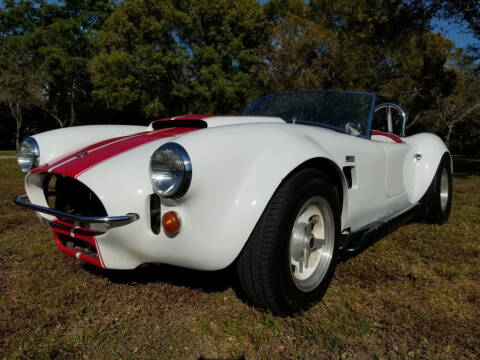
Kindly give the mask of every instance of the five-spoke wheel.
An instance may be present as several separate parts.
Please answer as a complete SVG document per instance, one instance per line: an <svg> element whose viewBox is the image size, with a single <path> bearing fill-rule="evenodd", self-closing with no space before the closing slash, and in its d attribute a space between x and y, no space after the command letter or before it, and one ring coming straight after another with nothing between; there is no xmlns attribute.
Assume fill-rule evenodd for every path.
<svg viewBox="0 0 480 360"><path fill-rule="evenodd" d="M305 309L320 299L325 292L333 275L338 244L340 221L340 207L338 190L325 174L315 169L304 169L287 178L275 193L256 226L238 259L237 266L240 283L248 299L255 305L281 315L288 315Z"/></svg>
<svg viewBox="0 0 480 360"><path fill-rule="evenodd" d="M335 236L333 215L330 207L326 199L320 196L316 196L309 199L302 207L294 223L290 241L290 254L291 272L294 283L301 291L309 291L316 287L322 280L331 262L333 253Z"/></svg>

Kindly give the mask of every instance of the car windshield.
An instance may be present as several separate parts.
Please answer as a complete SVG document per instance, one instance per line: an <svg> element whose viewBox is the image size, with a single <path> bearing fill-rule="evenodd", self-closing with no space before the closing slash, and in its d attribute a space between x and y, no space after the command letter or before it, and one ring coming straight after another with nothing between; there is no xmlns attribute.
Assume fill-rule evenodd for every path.
<svg viewBox="0 0 480 360"><path fill-rule="evenodd" d="M262 97L251 102L244 111L243 115L272 116L279 117L287 122L313 125L326 127L353 135L358 136L363 136L368 135L370 120L374 103L374 95L369 93L338 91L299 91Z"/></svg>

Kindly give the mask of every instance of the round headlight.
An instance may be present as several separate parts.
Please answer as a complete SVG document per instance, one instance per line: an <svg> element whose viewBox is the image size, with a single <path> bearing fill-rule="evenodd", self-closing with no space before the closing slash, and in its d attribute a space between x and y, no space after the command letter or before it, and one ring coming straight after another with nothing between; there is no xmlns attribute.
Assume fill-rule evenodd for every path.
<svg viewBox="0 0 480 360"><path fill-rule="evenodd" d="M162 197L167 198L178 198L184 195L188 189L191 181L192 172L191 161L185 149L177 143L167 143L158 148L151 157L150 166L150 176L153 188L156 193Z"/></svg>
<svg viewBox="0 0 480 360"><path fill-rule="evenodd" d="M28 137L22 141L17 152L17 161L23 173L27 173L38 165L39 160L40 152L38 144L34 138Z"/></svg>

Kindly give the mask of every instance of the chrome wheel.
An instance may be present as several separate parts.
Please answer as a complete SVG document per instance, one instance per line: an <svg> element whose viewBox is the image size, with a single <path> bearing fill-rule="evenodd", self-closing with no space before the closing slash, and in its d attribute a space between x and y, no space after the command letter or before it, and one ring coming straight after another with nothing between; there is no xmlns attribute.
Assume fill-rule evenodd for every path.
<svg viewBox="0 0 480 360"><path fill-rule="evenodd" d="M316 196L309 199L302 207L298 214L293 227L290 240L290 265L292 278L297 288L302 291L307 292L312 290L318 286L325 276L331 263L334 249L335 235L334 217L330 206L326 199L320 196Z"/></svg>
<svg viewBox="0 0 480 360"><path fill-rule="evenodd" d="M444 167L442 170L440 182L440 199L441 211L445 211L447 207L450 194L449 193L450 184L449 183L449 175L447 169Z"/></svg>

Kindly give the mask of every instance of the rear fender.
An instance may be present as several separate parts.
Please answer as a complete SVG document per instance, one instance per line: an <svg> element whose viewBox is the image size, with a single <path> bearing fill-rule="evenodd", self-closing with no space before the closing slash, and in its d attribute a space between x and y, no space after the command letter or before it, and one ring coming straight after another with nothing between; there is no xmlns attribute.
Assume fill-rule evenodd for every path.
<svg viewBox="0 0 480 360"><path fill-rule="evenodd" d="M408 161L404 170L407 174L413 174L415 180L411 182L407 189L407 193L410 203L418 203L427 191L435 175L441 160L445 153L450 154L448 149L440 137L429 133L422 133L413 135L404 139L406 143L412 145L412 153L415 158ZM450 156L452 172L453 170L453 164Z"/></svg>

